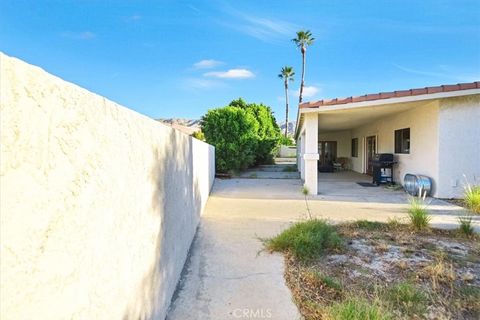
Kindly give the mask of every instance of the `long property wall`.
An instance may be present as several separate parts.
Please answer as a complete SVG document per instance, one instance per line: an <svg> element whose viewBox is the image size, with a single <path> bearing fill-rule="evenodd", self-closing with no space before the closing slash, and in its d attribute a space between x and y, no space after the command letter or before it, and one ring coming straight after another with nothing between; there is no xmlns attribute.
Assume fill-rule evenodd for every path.
<svg viewBox="0 0 480 320"><path fill-rule="evenodd" d="M403 178L406 173L419 174L425 175L431 177L434 183L434 196L437 196L436 185L439 181L438 170L438 118L439 108L437 100L411 109L382 119L365 126L352 130L352 138L359 138L359 150L358 157L352 158L353 170L360 172L364 172L364 141L365 137L374 135L377 136L377 149L379 153L394 153L394 130L405 128L410 128L410 136L411 140L410 149L410 154L395 154L395 159L399 162L394 171L394 177L396 181L403 184Z"/></svg>
<svg viewBox="0 0 480 320"><path fill-rule="evenodd" d="M440 102L439 131L439 182L438 191L439 197L446 198L453 198L462 197L466 180L471 184L475 183L480 185L480 95L445 99Z"/></svg>
<svg viewBox="0 0 480 320"><path fill-rule="evenodd" d="M214 148L175 130L23 62L0 53L1 161L0 165L1 255L1 290L0 319L164 319L214 178Z"/></svg>

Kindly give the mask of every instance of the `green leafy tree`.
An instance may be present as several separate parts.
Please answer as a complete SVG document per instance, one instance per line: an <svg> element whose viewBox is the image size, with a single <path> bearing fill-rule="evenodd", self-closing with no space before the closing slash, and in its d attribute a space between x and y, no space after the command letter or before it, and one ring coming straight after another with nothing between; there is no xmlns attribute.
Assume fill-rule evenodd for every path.
<svg viewBox="0 0 480 320"><path fill-rule="evenodd" d="M204 133L206 142L215 146L216 160L216 167L217 171L222 172L241 170L247 168L255 163L255 152L257 144L257 138L256 134L259 125L254 116L241 108L228 106L226 107L209 110L202 118L202 132Z"/></svg>
<svg viewBox="0 0 480 320"><path fill-rule="evenodd" d="M299 97L299 103L301 103L303 98L304 81L305 73L306 55L307 47L313 44L315 40L312 36L311 32L308 30L302 30L297 32L297 37L293 39L292 40L301 51L302 57L302 70L300 90Z"/></svg>
<svg viewBox="0 0 480 320"><path fill-rule="evenodd" d="M248 103L241 98L234 100L228 105L244 109L250 114L254 116L258 123L258 129L256 133L257 143L255 153L256 158L255 160L255 164L266 164L273 163L273 159L276 149L279 144L281 133L271 108L263 104Z"/></svg>
<svg viewBox="0 0 480 320"><path fill-rule="evenodd" d="M288 133L288 120L289 106L288 87L289 81L293 81L295 73L292 67L286 66L281 69L281 73L277 76L280 78L284 80L285 95L286 105L285 111L286 117L286 123L284 136L287 137Z"/></svg>
<svg viewBox="0 0 480 320"><path fill-rule="evenodd" d="M272 161L281 136L280 131L272 112L270 108L262 104L248 103L241 99L234 100L226 107L209 110L202 118L201 126L207 143L214 145L216 149L216 167L219 172L224 172L241 170L256 164L268 163Z"/></svg>

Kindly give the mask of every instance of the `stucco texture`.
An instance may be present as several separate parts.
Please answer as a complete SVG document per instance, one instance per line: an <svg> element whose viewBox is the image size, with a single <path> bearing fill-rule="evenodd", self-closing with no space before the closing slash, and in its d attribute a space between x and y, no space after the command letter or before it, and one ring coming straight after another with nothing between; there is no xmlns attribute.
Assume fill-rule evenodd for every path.
<svg viewBox="0 0 480 320"><path fill-rule="evenodd" d="M214 178L214 151L213 147L70 83L49 74L41 69L0 53L1 160L0 164L1 256L1 319L164 319Z"/></svg>

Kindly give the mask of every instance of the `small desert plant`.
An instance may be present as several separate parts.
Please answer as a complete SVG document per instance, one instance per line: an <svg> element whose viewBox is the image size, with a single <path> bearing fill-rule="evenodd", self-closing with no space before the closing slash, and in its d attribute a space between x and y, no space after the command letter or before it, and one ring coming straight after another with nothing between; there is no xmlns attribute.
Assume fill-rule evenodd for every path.
<svg viewBox="0 0 480 320"><path fill-rule="evenodd" d="M309 261L322 255L326 251L340 248L342 245L342 239L337 233L334 227L323 220L312 219L308 221L296 223L276 236L265 241L266 248L271 251L290 252L297 258L302 261Z"/></svg>
<svg viewBox="0 0 480 320"><path fill-rule="evenodd" d="M362 298L352 297L340 302L334 302L328 310L326 319L339 320L382 320L393 319L393 317L388 311L383 309L378 302L371 302Z"/></svg>
<svg viewBox="0 0 480 320"><path fill-rule="evenodd" d="M464 202L467 208L469 209L473 212L477 214L480 214L480 185L473 186L471 185L467 182L465 189L464 198Z"/></svg>
<svg viewBox="0 0 480 320"><path fill-rule="evenodd" d="M301 192L304 196L306 208L307 210L308 216L310 219L312 218L310 208L309 206L307 197L309 193L309 188L304 185L301 190Z"/></svg>
<svg viewBox="0 0 480 320"><path fill-rule="evenodd" d="M425 202L426 193L423 193L422 197L422 190L420 190L418 197L412 197L409 202L408 214L411 225L417 230L422 230L428 228L431 218L428 212Z"/></svg>
<svg viewBox="0 0 480 320"><path fill-rule="evenodd" d="M466 216L461 216L457 218L457 219L459 223L459 230L463 235L470 236L474 233L474 229L472 225L472 216L468 215Z"/></svg>
<svg viewBox="0 0 480 320"><path fill-rule="evenodd" d="M400 282L387 289L386 295L385 295L387 299L394 308L402 310L406 314L410 315L414 314L421 315L426 311L426 307L427 297L425 293L416 287L412 284L408 282Z"/></svg>

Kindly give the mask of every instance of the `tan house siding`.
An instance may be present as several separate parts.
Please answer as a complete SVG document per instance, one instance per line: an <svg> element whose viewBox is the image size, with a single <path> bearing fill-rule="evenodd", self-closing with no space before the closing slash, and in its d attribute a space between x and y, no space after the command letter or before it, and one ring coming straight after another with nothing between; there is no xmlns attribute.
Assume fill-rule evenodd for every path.
<svg viewBox="0 0 480 320"><path fill-rule="evenodd" d="M438 196L444 198L461 197L463 193L465 184L465 175L469 182L479 184L480 182L480 95L444 99L440 101L439 124L439 177Z"/></svg>
<svg viewBox="0 0 480 320"><path fill-rule="evenodd" d="M410 128L411 145L409 154L395 154L395 160L399 162L394 171L394 178L399 183L403 183L403 178L406 173L420 174L428 176L432 178L434 182L434 191L435 189L435 183L438 182L438 110L439 108L437 100L426 104L379 120L367 125L352 130L352 138L359 138L359 154L357 158L352 158L353 170L359 172L364 172L365 159L364 158L364 139L368 136L377 136L377 151L380 153L394 153L394 130L405 128Z"/></svg>

